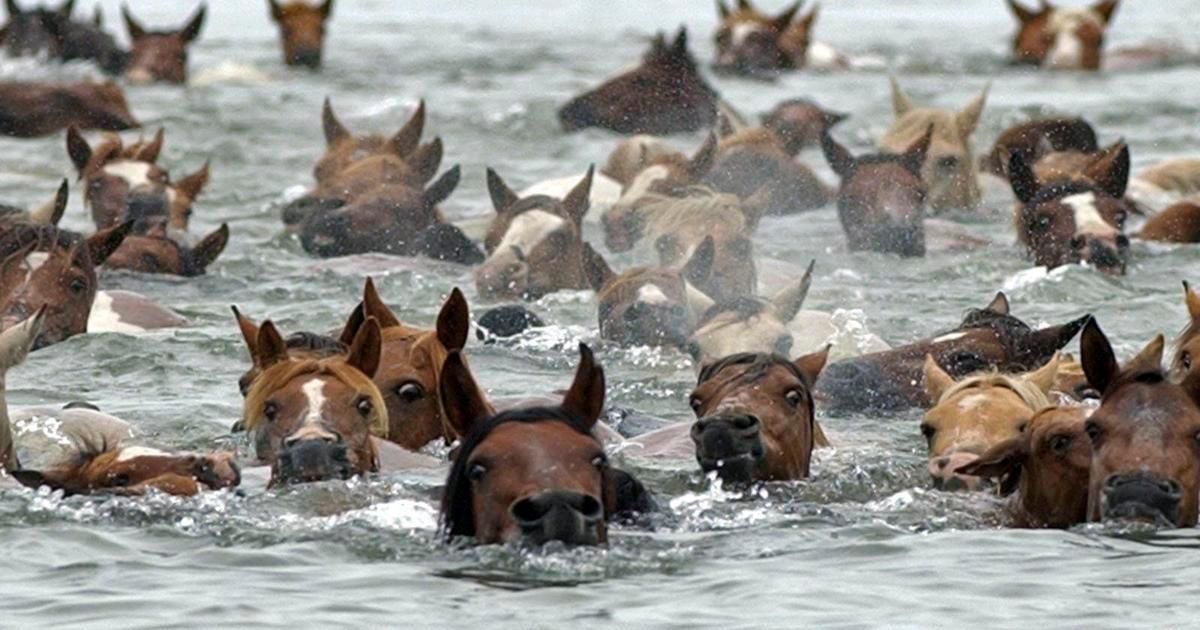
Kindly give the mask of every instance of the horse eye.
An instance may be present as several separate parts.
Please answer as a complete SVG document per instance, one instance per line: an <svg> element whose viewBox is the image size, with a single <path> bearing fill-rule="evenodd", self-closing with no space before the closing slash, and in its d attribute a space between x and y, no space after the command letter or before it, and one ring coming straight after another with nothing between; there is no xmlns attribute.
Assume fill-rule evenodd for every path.
<svg viewBox="0 0 1200 630"><path fill-rule="evenodd" d="M1113 216L1113 220L1118 227L1122 226L1125 222L1127 218L1127 215L1125 211L1116 211Z"/></svg>
<svg viewBox="0 0 1200 630"><path fill-rule="evenodd" d="M697 397L694 396L690 399L689 404L692 410L698 415L702 406L702 401Z"/></svg>
<svg viewBox="0 0 1200 630"><path fill-rule="evenodd" d="M1085 431L1092 443L1094 444L1098 443L1103 436L1103 432L1100 426L1095 421L1088 421L1085 425Z"/></svg>
<svg viewBox="0 0 1200 630"><path fill-rule="evenodd" d="M487 468L481 464L476 463L470 466L468 473L468 478L473 482L479 482L485 475L487 471Z"/></svg>
<svg viewBox="0 0 1200 630"><path fill-rule="evenodd" d="M72 281L69 287L71 292L75 294L80 294L84 292L86 288L86 283L82 280L77 278Z"/></svg>
<svg viewBox="0 0 1200 630"><path fill-rule="evenodd" d="M1017 429L1019 433L1023 433L1027 430L1028 424L1027 422L1023 422L1018 425Z"/></svg>
<svg viewBox="0 0 1200 630"><path fill-rule="evenodd" d="M273 402L269 402L264 405L263 414L268 422L275 422L278 412L278 405Z"/></svg>
<svg viewBox="0 0 1200 630"><path fill-rule="evenodd" d="M1190 370L1192 361L1191 359L1190 352L1186 352L1182 353L1180 361L1184 369Z"/></svg>
<svg viewBox="0 0 1200 630"><path fill-rule="evenodd" d="M363 417L367 417L371 413L372 409L372 404L370 400L366 398L362 398L357 402L356 407L358 411Z"/></svg>
<svg viewBox="0 0 1200 630"><path fill-rule="evenodd" d="M789 390L785 396L788 403L793 407L799 407L803 401L803 397L801 393L797 390Z"/></svg>
<svg viewBox="0 0 1200 630"><path fill-rule="evenodd" d="M1068 450L1071 445L1072 440L1070 436L1064 435L1059 435L1052 438L1050 446L1054 452L1060 455L1064 455Z"/></svg>
<svg viewBox="0 0 1200 630"><path fill-rule="evenodd" d="M124 487L130 485L130 478L128 474L122 473L114 476L110 478L110 482L112 486L117 487Z"/></svg>
<svg viewBox="0 0 1200 630"><path fill-rule="evenodd" d="M1043 214L1038 216L1036 220L1036 226L1044 229L1049 227L1053 220L1051 216Z"/></svg>
<svg viewBox="0 0 1200 630"><path fill-rule="evenodd" d="M603 454L600 454L593 458L591 462L594 467L598 469L603 469L607 467L609 462L607 456Z"/></svg>
<svg viewBox="0 0 1200 630"><path fill-rule="evenodd" d="M397 387L396 392L397 396L403 401L410 404L422 399L425 395L424 388L419 384L412 382L408 382Z"/></svg>
<svg viewBox="0 0 1200 630"><path fill-rule="evenodd" d="M920 427L921 433L925 437L926 441L931 443L933 438L936 433L936 428L926 423L922 423Z"/></svg>

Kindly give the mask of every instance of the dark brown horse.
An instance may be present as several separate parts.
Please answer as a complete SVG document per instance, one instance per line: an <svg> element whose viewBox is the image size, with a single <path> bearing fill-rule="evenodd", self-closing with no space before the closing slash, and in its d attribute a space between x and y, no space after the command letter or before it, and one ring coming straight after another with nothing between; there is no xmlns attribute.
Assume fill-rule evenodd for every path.
<svg viewBox="0 0 1200 630"><path fill-rule="evenodd" d="M718 95L705 81L688 49L686 29L681 27L672 42L668 43L664 34L659 32L638 67L608 80L598 87L571 100L559 110L558 117L563 129L569 132L589 127L598 127L625 134L668 134L695 131L712 126L716 118Z"/></svg>
<svg viewBox="0 0 1200 630"><path fill-rule="evenodd" d="M0 46L6 54L13 57L30 56L45 54L52 57L58 55L61 45L49 25L65 16L69 17L75 0L66 0L58 9L49 9L42 7L34 9L22 9L16 0L4 0L8 19L0 28Z"/></svg>
<svg viewBox="0 0 1200 630"><path fill-rule="evenodd" d="M980 158L980 170L1007 179L1007 172L1010 156L1015 153L1020 153L1028 164L1034 164L1049 151L1072 151L1091 153L1099 150L1096 132L1089 122L1080 117L1059 117L1033 120L1017 124L1000 133L989 152Z"/></svg>
<svg viewBox="0 0 1200 630"><path fill-rule="evenodd" d="M303 1L294 1L283 4L276 0L269 0L271 17L280 27L284 63L288 65L318 69L321 65L326 23L331 16L334 4L333 0L327 0L316 6Z"/></svg>
<svg viewBox="0 0 1200 630"><path fill-rule="evenodd" d="M5 0L9 20L0 29L0 47L9 55L14 57L43 54L62 61L85 60L95 61L102 71L110 75L120 75L128 62L128 53L120 48L113 37L102 30L98 9L94 23L74 21L70 18L76 1L66 0L56 9L39 8L33 9L22 9L15 0Z"/></svg>
<svg viewBox="0 0 1200 630"><path fill-rule="evenodd" d="M848 114L826 111L813 102L805 99L791 99L778 104L762 118L762 126L774 133L788 154L794 157L803 149L810 146L818 146L822 134L847 118Z"/></svg>
<svg viewBox="0 0 1200 630"><path fill-rule="evenodd" d="M950 331L890 350L836 362L827 367L817 385L818 398L831 409L839 411L900 410L915 407L927 408L932 404L922 386L925 357L931 355L944 372L957 379L979 371L994 369L1006 373L1029 372L1043 365L1077 334L1089 317L1085 316L1065 324L1036 330L1010 314L1007 297L1000 292L986 308L969 310L960 325Z"/></svg>
<svg viewBox="0 0 1200 630"><path fill-rule="evenodd" d="M927 189L921 178L921 171L933 132L932 125L923 136L898 155L884 153L855 157L826 132L822 136L822 149L834 172L843 179L837 196L839 217L852 251L865 250L898 254L902 256L925 256L925 232L924 223Z"/></svg>
<svg viewBox="0 0 1200 630"><path fill-rule="evenodd" d="M128 235L121 245L105 262L105 268L120 269L144 273L165 274L187 277L203 275L207 269L224 251L229 239L229 227L223 222L220 227L204 237L195 246L188 246L164 235Z"/></svg>
<svg viewBox="0 0 1200 630"><path fill-rule="evenodd" d="M765 128L736 131L721 139L716 161L704 182L718 191L735 195L745 201L757 196L756 203L762 205L764 213L772 215L786 215L823 206L830 200L832 193L807 166L797 161L790 155L775 133Z"/></svg>
<svg viewBox="0 0 1200 630"><path fill-rule="evenodd" d="M206 13L206 4L202 2L183 27L177 30L148 31L133 17L126 5L121 8L131 42L130 60L125 76L133 83L148 83L157 82L183 84L187 81L188 48L198 37L202 29Z"/></svg>
<svg viewBox="0 0 1200 630"><path fill-rule="evenodd" d="M734 9L728 8L723 0L717 0L719 23L715 36L716 56L713 66L717 71L750 76L805 67L812 27L817 17L816 4L808 14L796 20L804 0L799 0L776 16L768 16L758 11L746 0L737 0Z"/></svg>
<svg viewBox="0 0 1200 630"><path fill-rule="evenodd" d="M1041 0L1037 10L1028 9L1016 0L1008 0L1008 4L1020 24L1012 44L1013 63L1068 70L1099 70L1101 65L1106 30L1121 0L1103 0L1089 7L1055 7L1046 0Z"/></svg>
<svg viewBox="0 0 1200 630"><path fill-rule="evenodd" d="M97 129L118 131L140 126L129 110L122 88L111 82L62 84L15 82L0 82L0 135L28 138L50 135L72 126L84 129Z"/></svg>

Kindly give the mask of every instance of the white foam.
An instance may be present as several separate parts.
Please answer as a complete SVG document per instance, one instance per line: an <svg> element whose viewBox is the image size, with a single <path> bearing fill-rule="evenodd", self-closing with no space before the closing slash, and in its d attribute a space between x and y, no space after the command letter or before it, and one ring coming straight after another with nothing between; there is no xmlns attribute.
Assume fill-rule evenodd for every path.
<svg viewBox="0 0 1200 630"><path fill-rule="evenodd" d="M966 336L966 332L952 332L933 339L933 343L942 343L956 340Z"/></svg>
<svg viewBox="0 0 1200 630"><path fill-rule="evenodd" d="M508 252L515 248L527 255L551 234L563 226L567 221L563 218L542 210L532 210L522 213L513 219L501 242L496 248L495 252Z"/></svg>

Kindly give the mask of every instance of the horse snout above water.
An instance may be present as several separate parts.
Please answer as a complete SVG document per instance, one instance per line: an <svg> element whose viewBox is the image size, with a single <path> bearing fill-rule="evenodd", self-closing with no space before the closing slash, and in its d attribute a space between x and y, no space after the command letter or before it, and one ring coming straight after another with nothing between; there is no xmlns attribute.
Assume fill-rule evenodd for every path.
<svg viewBox="0 0 1200 630"><path fill-rule="evenodd" d="M1183 489L1180 484L1172 480L1167 480L1145 472L1132 473L1134 474L1111 475L1104 482L1103 496L1104 516L1111 519L1125 519L1146 520L1156 523L1163 523L1169 526L1177 522Z"/></svg>
<svg viewBox="0 0 1200 630"><path fill-rule="evenodd" d="M723 481L734 483L748 483L753 480L755 471L765 452L761 437L761 421L753 414L720 414L698 420L692 427L691 436L695 444L697 462L705 473L716 472Z"/></svg>
<svg viewBox="0 0 1200 630"><path fill-rule="evenodd" d="M599 543L598 527L604 520L603 503L595 496L574 491L556 490L542 492L521 498L511 505L510 513L519 528L523 541L536 545L557 541L573 545L594 545Z"/></svg>
<svg viewBox="0 0 1200 630"><path fill-rule="evenodd" d="M345 444L332 435L301 438L287 441L278 456L278 482L283 483L302 483L320 481L331 479L347 479L354 474L348 459L348 450Z"/></svg>
<svg viewBox="0 0 1200 630"><path fill-rule="evenodd" d="M946 491L971 491L979 489L984 483L981 478L957 472L961 468L979 460L979 455L967 452L957 452L931 459L928 464L928 471L935 489Z"/></svg>

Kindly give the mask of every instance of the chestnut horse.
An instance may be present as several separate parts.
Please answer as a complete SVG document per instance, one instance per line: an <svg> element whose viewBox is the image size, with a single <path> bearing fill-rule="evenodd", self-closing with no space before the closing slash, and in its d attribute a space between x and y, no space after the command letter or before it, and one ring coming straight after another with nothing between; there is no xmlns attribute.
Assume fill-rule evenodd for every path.
<svg viewBox="0 0 1200 630"><path fill-rule="evenodd" d="M12 225L27 224L57 226L65 213L69 197L69 181L65 178L61 183L55 194L49 201L29 209L0 203L0 232Z"/></svg>
<svg viewBox="0 0 1200 630"><path fill-rule="evenodd" d="M1185 304L1188 314L1188 323L1176 339L1174 343L1175 350L1170 366L1170 375L1175 382L1182 382L1192 372L1194 364L1200 364L1197 360L1200 355L1200 295L1191 289L1188 281L1183 281Z"/></svg>
<svg viewBox="0 0 1200 630"><path fill-rule="evenodd" d="M282 45L284 63L290 66L300 66L315 70L321 66L325 29L325 24L332 15L334 0L327 0L316 6L303 1L295 1L282 4L277 0L268 0L272 19L279 25Z"/></svg>
<svg viewBox="0 0 1200 630"><path fill-rule="evenodd" d="M1085 328L1081 337L1081 360L1090 383L1102 393L1101 404L1086 422L1085 429L1092 447L1088 501L1088 520L1135 519L1172 527L1194 527L1197 523L1198 501L1200 497L1200 453L1196 445L1200 432L1200 405L1196 402L1200 389L1195 375L1189 375L1182 385L1171 382L1162 368L1164 340L1160 334L1123 366L1119 366L1110 342L1093 319Z"/></svg>
<svg viewBox="0 0 1200 630"><path fill-rule="evenodd" d="M1089 122L1079 117L1058 117L1032 120L1017 124L1001 132L988 153L980 158L979 168L983 172L1007 179L1007 170L1011 154L1021 153L1027 164L1034 164L1049 151L1071 151L1091 154L1099 150L1096 132Z"/></svg>
<svg viewBox="0 0 1200 630"><path fill-rule="evenodd" d="M855 157L826 132L822 136L822 149L832 169L842 180L837 196L838 214L851 251L867 250L913 257L925 256L925 212L927 188L921 177L921 169L930 146L933 129L932 124L921 137L899 154L885 153Z"/></svg>
<svg viewBox="0 0 1200 630"><path fill-rule="evenodd" d="M188 46L196 40L202 29L206 13L206 3L202 2L182 28L172 31L147 31L130 13L127 6L122 6L122 14L131 40L130 61L125 73L126 78L132 82L141 84L157 82L183 84L187 81Z"/></svg>
<svg viewBox="0 0 1200 630"><path fill-rule="evenodd" d="M921 385L925 356L932 355L939 366L955 379L992 368L1008 374L1029 372L1043 365L1058 351L1073 339L1088 319L1087 315L1065 324L1036 330L1010 314L1008 298L999 292L987 307L969 310L961 323L950 331L883 352L872 353L834 363L827 367L817 385L818 398L831 409L840 411L901 410L916 407L928 408L932 403Z"/></svg>
<svg viewBox="0 0 1200 630"><path fill-rule="evenodd" d="M831 192L808 167L793 159L775 133L765 128L757 128L732 132L721 139L716 161L704 182L718 191L733 194L745 201L759 194L764 213L772 215L785 215L821 207L831 199Z"/></svg>
<svg viewBox="0 0 1200 630"><path fill-rule="evenodd" d="M558 118L564 130L570 132L590 127L598 127L624 134L669 134L695 131L712 126L715 121L718 107L718 94L705 81L688 49L686 28L681 27L672 42L668 43L662 31L657 34L639 66L606 81L598 87L572 99L558 111Z"/></svg>
<svg viewBox="0 0 1200 630"><path fill-rule="evenodd" d="M778 104L762 118L762 126L773 133L782 145L787 154L793 157L797 156L802 149L819 145L821 136L829 129L848 118L848 114L832 112L824 110L814 102L804 99L789 99Z"/></svg>
<svg viewBox="0 0 1200 630"><path fill-rule="evenodd" d="M229 226L223 222L220 227L204 237L195 246L189 246L163 235L128 235L121 245L105 262L105 268L128 270L142 273L165 274L187 277L193 277L205 274L206 270L223 252L229 240Z"/></svg>
<svg viewBox="0 0 1200 630"><path fill-rule="evenodd" d="M736 0L735 8L731 10L723 0L717 0L719 23L715 36L716 58L712 67L720 72L751 76L785 70L801 69L806 65L811 31L817 15L816 4L808 14L797 20L797 16L804 2L800 0L776 16L768 16L759 12L746 0Z"/></svg>
<svg viewBox="0 0 1200 630"><path fill-rule="evenodd" d="M555 541L570 545L607 544L608 522L634 511L646 511L652 507L642 485L630 475L612 467L602 445L592 434L604 406L605 376L588 346L580 344L580 359L573 382L557 407L519 408L494 415L458 352L451 353L444 365L440 389L450 422L464 437L448 475L441 502L440 532L446 542L460 538L471 538L477 544L523 543L537 545Z"/></svg>
<svg viewBox="0 0 1200 630"><path fill-rule="evenodd" d="M377 134L355 135L340 121L333 108L331 101L327 96L322 109L322 127L326 145L325 150L314 167L314 177L319 185L332 179L355 162L374 156L392 156L406 161L419 147L426 120L425 100L420 100L408 121L392 136Z"/></svg>
<svg viewBox="0 0 1200 630"><path fill-rule="evenodd" d="M286 337L283 342L291 359L322 359L346 354L348 347L337 338L309 332L296 332ZM239 377L238 386L243 398L248 392L250 387L262 372L262 367L255 362L258 358L257 343L260 326L242 313L235 305L231 308L249 353L252 363L250 368ZM244 431L244 427L238 421L234 432Z"/></svg>
<svg viewBox="0 0 1200 630"><path fill-rule="evenodd" d="M1098 70L1101 66L1105 32L1121 0L1102 0L1089 7L1055 7L1046 0L1040 0L1040 7L1035 10L1026 8L1017 0L1008 0L1008 5L1019 22L1019 27L1012 44L1013 63L1065 70Z"/></svg>
<svg viewBox="0 0 1200 630"><path fill-rule="evenodd" d="M129 110L122 88L111 82L96 83L86 82L63 84L16 82L0 82L0 135L28 138L50 135L69 127L118 131L140 126Z"/></svg>
<svg viewBox="0 0 1200 630"><path fill-rule="evenodd" d="M1136 237L1143 240L1176 243L1193 243L1200 242L1200 199L1180 201L1162 210L1148 219L1137 233Z"/></svg>

